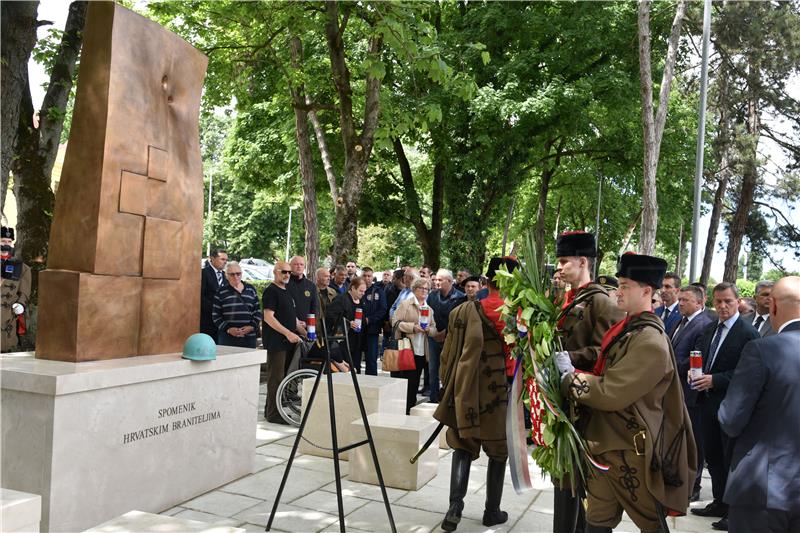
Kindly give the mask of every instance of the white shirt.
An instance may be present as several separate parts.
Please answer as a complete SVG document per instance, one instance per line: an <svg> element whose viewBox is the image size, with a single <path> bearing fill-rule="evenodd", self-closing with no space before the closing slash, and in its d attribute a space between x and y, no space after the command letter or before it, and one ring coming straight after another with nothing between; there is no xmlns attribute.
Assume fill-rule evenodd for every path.
<svg viewBox="0 0 800 533"><path fill-rule="evenodd" d="M779 328L778 333L782 332L788 325L800 321L800 318L795 318L797 319L793 319L786 322Z"/></svg>
<svg viewBox="0 0 800 533"><path fill-rule="evenodd" d="M662 311L662 320L666 320L667 316L668 318L678 305L677 301L670 305L672 306L666 307L666 315L664 311L663 309Z"/></svg>
<svg viewBox="0 0 800 533"><path fill-rule="evenodd" d="M756 312L754 316L753 320L751 324L755 327L759 317L763 318L762 319L760 325L759 323L759 328L768 320L770 316L769 313L768 313L761 315Z"/></svg>
<svg viewBox="0 0 800 533"><path fill-rule="evenodd" d="M701 308L691 315L687 317L687 325L695 318L699 315L705 311L703 310L705 309Z"/></svg>
<svg viewBox="0 0 800 533"><path fill-rule="evenodd" d="M733 325L739 317L739 313L738 311L731 317L723 322L725 326L721 331L719 343L715 352L711 354L711 358L710 363L708 367L710 369L714 362L717 354L724 341L731 329ZM719 327L719 323L718 321L717 327ZM714 335L716 337L716 329ZM712 338L712 344L713 342L713 336Z"/></svg>

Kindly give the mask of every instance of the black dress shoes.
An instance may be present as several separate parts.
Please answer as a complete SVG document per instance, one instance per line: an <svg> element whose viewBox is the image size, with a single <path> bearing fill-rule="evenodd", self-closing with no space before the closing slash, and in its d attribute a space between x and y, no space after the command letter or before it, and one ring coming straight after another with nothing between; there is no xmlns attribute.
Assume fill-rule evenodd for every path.
<svg viewBox="0 0 800 533"><path fill-rule="evenodd" d="M711 524L712 528L716 530L728 531L728 521L727 517L724 517L718 521Z"/></svg>
<svg viewBox="0 0 800 533"><path fill-rule="evenodd" d="M707 517L716 517L723 518L727 516L728 506L722 502L714 500L704 508L697 508L691 509L692 514Z"/></svg>

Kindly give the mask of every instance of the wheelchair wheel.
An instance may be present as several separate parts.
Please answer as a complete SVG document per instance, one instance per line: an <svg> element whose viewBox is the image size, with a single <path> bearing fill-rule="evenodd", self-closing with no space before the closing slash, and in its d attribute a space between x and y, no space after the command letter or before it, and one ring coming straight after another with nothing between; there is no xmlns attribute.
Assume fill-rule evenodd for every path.
<svg viewBox="0 0 800 533"><path fill-rule="evenodd" d="M315 378L318 372L310 369L299 369L289 374L284 378L279 386L276 397L276 403L280 415L286 422L294 426L299 427L301 422L302 412L301 410L303 381L308 378Z"/></svg>

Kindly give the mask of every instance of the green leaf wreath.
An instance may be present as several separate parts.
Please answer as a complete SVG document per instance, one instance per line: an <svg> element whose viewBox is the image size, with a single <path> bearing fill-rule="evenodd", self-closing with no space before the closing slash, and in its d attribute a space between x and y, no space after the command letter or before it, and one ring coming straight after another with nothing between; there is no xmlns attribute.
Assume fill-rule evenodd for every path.
<svg viewBox="0 0 800 533"><path fill-rule="evenodd" d="M531 455L539 467L553 479L569 478L575 488L579 477L584 480L590 460L585 442L573 425L570 415L575 416L575 406L562 396L560 388L560 375L555 362L555 353L562 350L560 337L557 333L557 323L561 309L554 301L548 283L540 269L541 262L537 256L533 235L529 232L521 246L520 266L510 274L503 268L497 271L496 282L505 301L502 311L506 324L504 334L507 344L515 343L511 353L514 358L522 358L523 402L540 415L540 426L532 428L532 437L536 445Z"/></svg>

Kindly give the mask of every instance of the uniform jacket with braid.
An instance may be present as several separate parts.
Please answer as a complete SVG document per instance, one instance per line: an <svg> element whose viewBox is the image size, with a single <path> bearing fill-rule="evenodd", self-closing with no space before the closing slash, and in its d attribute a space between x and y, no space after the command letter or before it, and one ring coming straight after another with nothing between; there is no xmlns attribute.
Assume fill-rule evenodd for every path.
<svg viewBox="0 0 800 533"><path fill-rule="evenodd" d="M443 383L443 387L439 404L433 417L446 425L457 430L460 438L487 441L506 440L505 421L508 395L505 368L505 356L501 340L494 327L482 311L479 302L469 301L458 306L450 313L448 332L440 358L440 373Z"/></svg>
<svg viewBox="0 0 800 533"><path fill-rule="evenodd" d="M564 350L568 351L574 366L583 370L590 370L594 365L600 350L600 345L604 335L612 325L624 318L624 314L614 303L610 298L605 288L595 283L591 283L579 290L575 298L576 304L571 307L564 317L559 330ZM586 297L591 292L595 293Z"/></svg>
<svg viewBox="0 0 800 533"><path fill-rule="evenodd" d="M569 373L562 381L562 391L580 403L591 408L591 416L584 434L592 454L599 454L625 450L644 453L647 470L641 474L648 490L664 507L685 514L693 486L697 462L697 453L690 420L684 403L682 386L677 371L670 341L664 331L662 321L651 312L644 312L633 317L607 350L607 361L601 375L589 373Z"/></svg>

